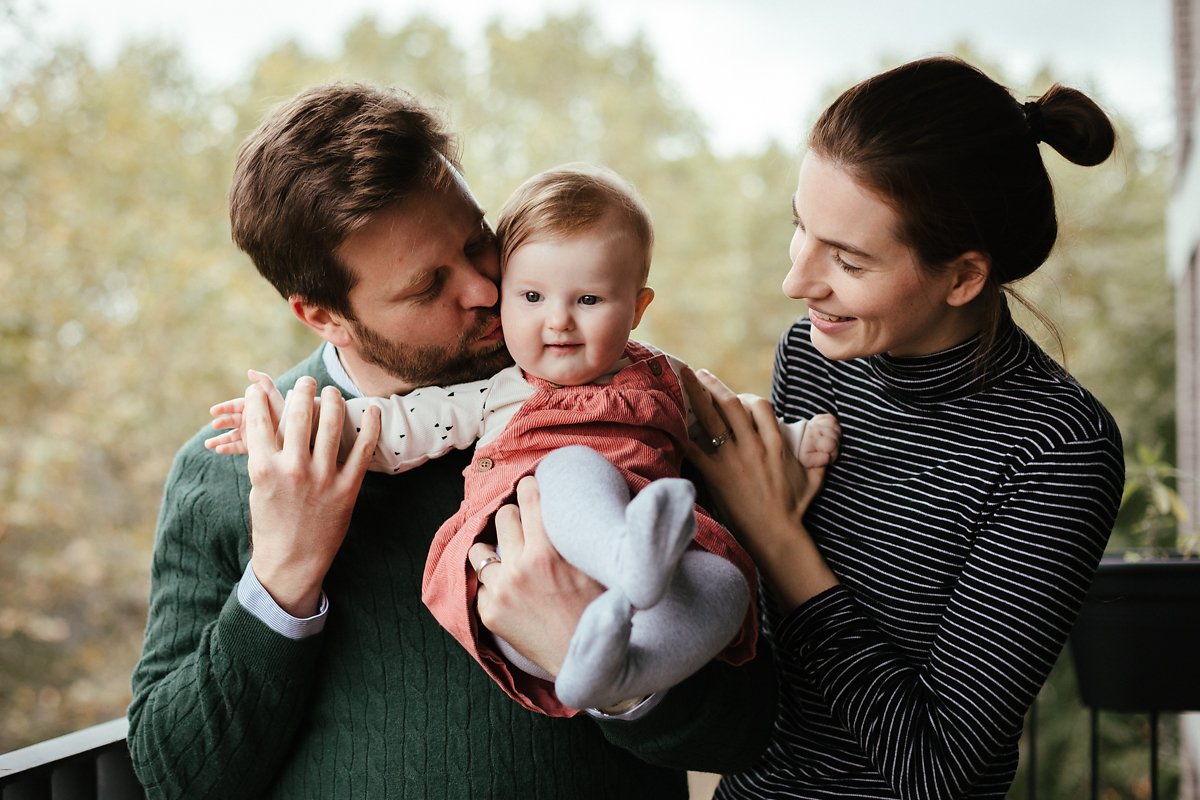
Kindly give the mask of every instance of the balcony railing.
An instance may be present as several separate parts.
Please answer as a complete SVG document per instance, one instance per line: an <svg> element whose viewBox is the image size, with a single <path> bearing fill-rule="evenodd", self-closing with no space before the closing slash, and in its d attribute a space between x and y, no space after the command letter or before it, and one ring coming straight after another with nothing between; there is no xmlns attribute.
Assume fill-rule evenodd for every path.
<svg viewBox="0 0 1200 800"><path fill-rule="evenodd" d="M118 719L0 756L0 800L145 800L146 796L134 774L126 744L127 723L125 719ZM1027 764L1024 789L1027 800L1037 800L1037 707L1036 703L1028 716L1025 734ZM1103 784L1097 765L1096 710L1091 710L1091 796L1096 797L1099 786ZM1152 782L1157 771L1157 736L1152 744L1150 769ZM1152 727L1157 730L1157 715L1151 715Z"/></svg>
<svg viewBox="0 0 1200 800"><path fill-rule="evenodd" d="M145 800L145 795L133 771L126 743L127 721L121 718L5 754L0 754L0 800Z"/></svg>

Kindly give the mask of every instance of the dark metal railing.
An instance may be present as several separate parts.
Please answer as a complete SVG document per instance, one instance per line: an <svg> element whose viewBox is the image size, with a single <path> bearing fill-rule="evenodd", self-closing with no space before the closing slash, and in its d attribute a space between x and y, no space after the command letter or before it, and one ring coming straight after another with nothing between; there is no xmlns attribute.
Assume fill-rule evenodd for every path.
<svg viewBox="0 0 1200 800"><path fill-rule="evenodd" d="M1159 713L1200 711L1200 682L1196 678L1200 660L1200 560L1180 555L1131 559L1118 553L1103 557L1070 640L1081 702L1090 710L1090 798L1100 797L1099 712L1148 714L1150 741L1149 766L1151 800L1159 798Z"/></svg>
<svg viewBox="0 0 1200 800"><path fill-rule="evenodd" d="M133 771L126 743L127 721L121 718L4 754L0 754L0 800L145 800L145 795Z"/></svg>
<svg viewBox="0 0 1200 800"><path fill-rule="evenodd" d="M145 800L146 796L133 771L126 743L127 721L121 718L6 754L0 754L0 800ZM1026 799L1037 800L1037 748L1038 711L1036 702L1028 714L1025 731L1027 767L1026 776ZM1091 769L1090 781L1091 797L1095 798L1101 783L1099 773L1098 710L1091 707L1090 753ZM1158 747L1158 714L1151 712L1150 772L1153 797L1157 797Z"/></svg>

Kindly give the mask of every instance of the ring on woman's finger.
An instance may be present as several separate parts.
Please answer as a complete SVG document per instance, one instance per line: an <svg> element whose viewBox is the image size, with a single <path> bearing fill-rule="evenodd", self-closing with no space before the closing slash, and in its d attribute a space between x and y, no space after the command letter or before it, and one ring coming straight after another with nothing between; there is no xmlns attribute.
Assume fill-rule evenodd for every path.
<svg viewBox="0 0 1200 800"><path fill-rule="evenodd" d="M728 441L732 434L731 428L726 428L726 430L717 436L712 438L710 441L711 447L715 450Z"/></svg>
<svg viewBox="0 0 1200 800"><path fill-rule="evenodd" d="M478 579L486 567L492 564L501 562L501 558L496 553L483 558L476 567L475 567Z"/></svg>

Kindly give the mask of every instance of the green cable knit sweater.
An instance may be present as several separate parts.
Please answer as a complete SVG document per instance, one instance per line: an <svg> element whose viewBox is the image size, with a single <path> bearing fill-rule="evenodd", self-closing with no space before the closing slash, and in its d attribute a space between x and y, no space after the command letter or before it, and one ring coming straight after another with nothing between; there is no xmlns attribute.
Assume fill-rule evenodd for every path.
<svg viewBox="0 0 1200 800"><path fill-rule="evenodd" d="M235 591L249 558L246 459L213 455L202 447L207 428L183 446L168 477L155 542L149 617L141 660L134 671L128 742L136 770L150 798L569 798L686 798L685 769L725 772L747 767L765 747L775 713L775 672L764 643L757 661L737 669L715 662L669 693L653 712L634 722L551 718L527 712L510 700L435 621L419 600L422 571L433 533L459 506L468 452L453 454L401 475L367 474L346 539L323 585L332 605L323 633L297 642L275 633L241 607ZM332 383L318 351L279 381L286 390L299 375L313 375L321 385Z"/></svg>

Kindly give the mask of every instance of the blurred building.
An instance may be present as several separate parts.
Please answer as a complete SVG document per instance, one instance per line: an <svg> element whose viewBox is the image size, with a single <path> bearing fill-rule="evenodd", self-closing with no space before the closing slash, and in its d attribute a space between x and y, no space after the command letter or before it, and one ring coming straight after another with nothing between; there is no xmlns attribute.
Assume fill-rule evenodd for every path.
<svg viewBox="0 0 1200 800"><path fill-rule="evenodd" d="M1200 183L1200 102L1200 3L1196 0L1173 0L1174 63L1176 107L1175 164L1173 185L1167 213L1167 267L1177 286L1177 446L1179 468L1187 474L1200 475L1200 318ZM1189 509L1197 510L1197 482L1187 481L1179 488Z"/></svg>
<svg viewBox="0 0 1200 800"><path fill-rule="evenodd" d="M1172 0L1176 122L1174 176L1167 212L1167 267L1176 285L1177 465L1185 475L1200 476L1200 101L1200 0ZM1200 763L1200 715L1192 714L1182 718L1185 755L1181 764L1181 799L1200 800L1200 779L1197 768ZM1182 498L1194 515L1200 512L1200 492L1197 481L1181 481L1179 487ZM1184 524L1195 525L1198 521L1193 518Z"/></svg>

